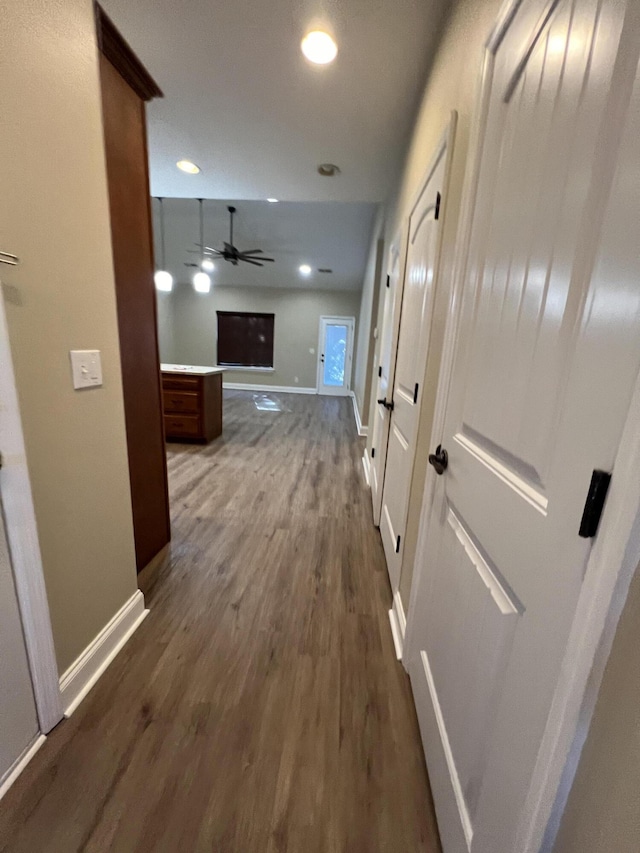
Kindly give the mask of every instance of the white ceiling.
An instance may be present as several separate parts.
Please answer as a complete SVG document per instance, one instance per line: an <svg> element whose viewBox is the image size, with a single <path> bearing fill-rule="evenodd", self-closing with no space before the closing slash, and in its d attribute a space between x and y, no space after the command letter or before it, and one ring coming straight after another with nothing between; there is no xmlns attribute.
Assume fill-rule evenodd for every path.
<svg viewBox="0 0 640 853"><path fill-rule="evenodd" d="M383 201L394 182L422 88L445 0L140 0L101 0L103 6L166 94L147 106L152 194L163 196L261 199L272 196L285 200ZM303 58L298 44L310 26L331 29L339 45L339 56L331 66L312 66ZM335 162L343 172L336 178L321 178L315 170L321 162ZM191 159L203 169L199 176L186 176L174 164L181 158Z"/></svg>
<svg viewBox="0 0 640 853"><path fill-rule="evenodd" d="M287 202L276 204L256 200L232 202L238 208L234 220L234 244L242 250L262 248L266 256L275 258L275 262L260 268L241 263L237 267L223 260L215 260L215 270L211 275L214 286L245 286L295 287L342 290L360 290L367 258L370 236L378 205L369 203L323 202ZM165 198L164 203L166 267L178 282L190 282L195 270L184 265L198 261L199 223L198 202L192 198ZM228 201L204 200L204 244L219 249L229 239ZM159 203L154 198L153 207L156 263L159 268L161 261L159 215ZM308 264L315 270L309 278L302 277L298 269L301 264ZM333 274L317 273L317 267L332 268Z"/></svg>

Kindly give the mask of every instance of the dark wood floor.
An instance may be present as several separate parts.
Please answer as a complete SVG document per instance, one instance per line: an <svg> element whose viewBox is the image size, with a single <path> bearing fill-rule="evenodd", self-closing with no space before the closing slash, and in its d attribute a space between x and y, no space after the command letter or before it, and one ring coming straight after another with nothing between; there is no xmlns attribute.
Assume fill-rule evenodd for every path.
<svg viewBox="0 0 640 853"><path fill-rule="evenodd" d="M62 722L0 805L0 850L27 853L166 851L170 853L361 853L435 851L440 850L407 675L395 659L387 614L391 597L379 536L371 524L370 496L362 475L362 440L356 436L350 399L271 394L283 411L258 411L251 392L226 393L224 437L207 447L174 445L168 450L173 529L171 554L141 582L151 614L69 721Z"/></svg>

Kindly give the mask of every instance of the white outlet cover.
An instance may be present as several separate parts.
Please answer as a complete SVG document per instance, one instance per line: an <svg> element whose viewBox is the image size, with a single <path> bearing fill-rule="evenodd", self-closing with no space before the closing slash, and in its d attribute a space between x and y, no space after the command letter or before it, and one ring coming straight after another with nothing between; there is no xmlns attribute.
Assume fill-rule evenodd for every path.
<svg viewBox="0 0 640 853"><path fill-rule="evenodd" d="M308 349L311 355L315 354L315 348L312 347Z"/></svg>
<svg viewBox="0 0 640 853"><path fill-rule="evenodd" d="M101 386L103 383L100 350L71 350L70 355L74 389L81 389L91 387Z"/></svg>

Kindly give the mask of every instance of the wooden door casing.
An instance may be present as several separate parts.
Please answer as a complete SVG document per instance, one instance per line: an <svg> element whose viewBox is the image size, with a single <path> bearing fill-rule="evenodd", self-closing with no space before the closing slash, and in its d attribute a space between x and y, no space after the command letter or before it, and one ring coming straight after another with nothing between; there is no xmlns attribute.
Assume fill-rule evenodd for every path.
<svg viewBox="0 0 640 853"><path fill-rule="evenodd" d="M102 25L100 67L107 169L125 417L137 567L139 571L170 541L170 526L155 292L146 131L145 100L131 85L132 74L126 79L105 54L105 26L110 26L107 46L117 42L117 32L101 12L98 18ZM113 51L106 50L111 57L118 55Z"/></svg>

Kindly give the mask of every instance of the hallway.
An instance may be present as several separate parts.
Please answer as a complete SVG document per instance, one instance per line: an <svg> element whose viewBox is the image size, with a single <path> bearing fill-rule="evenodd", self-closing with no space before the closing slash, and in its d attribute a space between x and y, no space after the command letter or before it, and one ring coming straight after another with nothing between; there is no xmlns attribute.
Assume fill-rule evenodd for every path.
<svg viewBox="0 0 640 853"><path fill-rule="evenodd" d="M225 393L224 437L208 446L170 445L169 466L173 537L170 557L150 575L139 577L151 613L71 719L60 724L0 805L0 851L30 853L169 851L231 853L378 853L402 850L435 852L439 847L408 677L396 660L387 615L391 595L380 540L371 522L370 497L362 475L362 441L356 436L351 399L229 391ZM282 411L259 410L260 398L277 402Z"/></svg>

